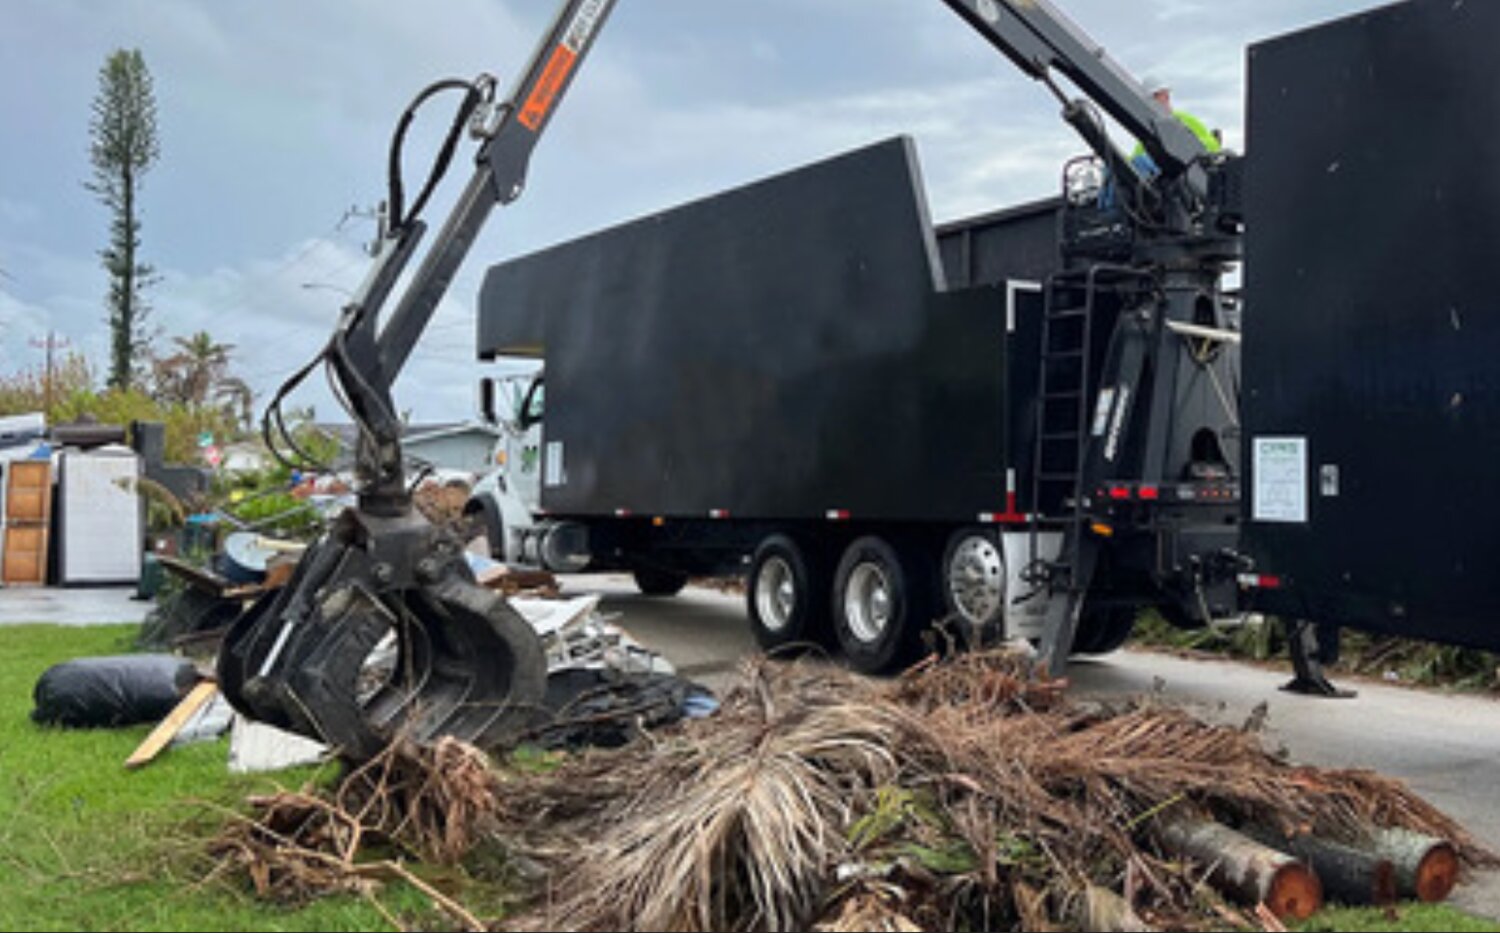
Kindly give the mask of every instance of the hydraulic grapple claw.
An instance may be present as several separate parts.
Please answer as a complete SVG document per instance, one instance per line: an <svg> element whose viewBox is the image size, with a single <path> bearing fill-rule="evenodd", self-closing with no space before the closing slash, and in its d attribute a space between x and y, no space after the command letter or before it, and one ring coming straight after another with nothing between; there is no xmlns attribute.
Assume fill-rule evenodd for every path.
<svg viewBox="0 0 1500 933"><path fill-rule="evenodd" d="M377 518L350 509L325 537L307 550L287 587L259 598L227 633L217 662L221 688L234 707L245 715L325 742L355 761L371 758L397 736L424 743L445 734L491 748L510 744L540 720L547 664L537 634L499 594L476 585L458 544L412 511L395 518Z"/></svg>

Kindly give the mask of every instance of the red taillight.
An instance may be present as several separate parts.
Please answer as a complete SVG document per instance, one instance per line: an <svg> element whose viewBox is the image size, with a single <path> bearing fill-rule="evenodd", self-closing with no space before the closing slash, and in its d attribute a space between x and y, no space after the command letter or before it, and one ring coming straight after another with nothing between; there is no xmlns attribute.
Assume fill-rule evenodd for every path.
<svg viewBox="0 0 1500 933"><path fill-rule="evenodd" d="M1238 580L1241 586L1248 588L1273 589L1280 589L1283 584L1282 578L1276 575L1269 575L1249 573L1239 574Z"/></svg>
<svg viewBox="0 0 1500 933"><path fill-rule="evenodd" d="M1158 487L1149 485L1144 485L1139 488L1138 493L1140 499L1145 500L1158 500L1160 497L1160 492Z"/></svg>

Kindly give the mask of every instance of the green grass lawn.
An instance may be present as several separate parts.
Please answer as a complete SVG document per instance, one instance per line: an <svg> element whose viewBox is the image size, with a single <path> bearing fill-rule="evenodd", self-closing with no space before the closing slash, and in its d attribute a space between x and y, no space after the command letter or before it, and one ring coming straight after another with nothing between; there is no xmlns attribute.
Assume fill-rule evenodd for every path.
<svg viewBox="0 0 1500 933"><path fill-rule="evenodd" d="M128 653L137 625L76 628L31 625L0 628L0 899L0 930L386 930L392 926L369 902L354 896L329 897L299 909L258 902L241 879L204 880L211 865L204 854L205 842L225 823L225 808L238 809L247 794L297 786L317 777L312 768L258 776L234 776L227 771L227 739L167 749L147 767L127 772L122 763L151 730L150 724L116 729L81 730L41 727L30 721L33 685L51 664L78 657ZM389 889L380 895L382 905L409 924L433 926L440 923L419 894L411 889Z"/></svg>
<svg viewBox="0 0 1500 933"><path fill-rule="evenodd" d="M1476 933L1500 930L1500 925L1488 919L1475 917L1448 906L1412 903L1398 905L1389 911L1369 908L1327 908L1292 929L1306 933L1322 933L1326 931L1349 931L1353 933L1384 931L1449 931L1453 933Z"/></svg>

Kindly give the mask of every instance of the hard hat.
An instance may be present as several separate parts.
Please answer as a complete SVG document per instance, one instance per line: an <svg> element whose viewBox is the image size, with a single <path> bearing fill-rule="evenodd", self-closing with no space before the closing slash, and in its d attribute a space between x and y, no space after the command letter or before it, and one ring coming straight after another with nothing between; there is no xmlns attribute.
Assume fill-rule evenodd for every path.
<svg viewBox="0 0 1500 933"><path fill-rule="evenodd" d="M1141 81L1141 83L1147 93L1153 95L1164 90L1170 90L1170 85L1161 77L1153 74L1145 76Z"/></svg>

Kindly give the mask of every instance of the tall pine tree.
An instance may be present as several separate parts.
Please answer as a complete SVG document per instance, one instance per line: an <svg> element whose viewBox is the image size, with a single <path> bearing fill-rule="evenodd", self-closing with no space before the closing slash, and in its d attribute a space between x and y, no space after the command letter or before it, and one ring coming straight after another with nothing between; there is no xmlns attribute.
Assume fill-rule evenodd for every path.
<svg viewBox="0 0 1500 933"><path fill-rule="evenodd" d="M109 278L108 319L111 330L111 353L108 383L113 388L127 388L133 383L136 357L146 344L144 321L148 308L141 293L153 280L153 269L140 261L141 227L138 199L143 177L159 156L156 109L151 77L140 51L120 49L111 53L100 71L100 87L92 107L90 156L94 171L92 180L85 184L111 212L109 245L99 253Z"/></svg>

